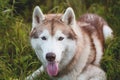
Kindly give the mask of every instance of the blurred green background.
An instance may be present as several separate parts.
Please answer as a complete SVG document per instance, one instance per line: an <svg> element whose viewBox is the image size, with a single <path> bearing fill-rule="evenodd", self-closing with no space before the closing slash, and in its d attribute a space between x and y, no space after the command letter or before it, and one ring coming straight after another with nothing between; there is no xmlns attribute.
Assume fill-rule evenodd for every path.
<svg viewBox="0 0 120 80"><path fill-rule="evenodd" d="M39 68L41 64L37 58L37 57L31 47L29 39L29 34L31 27L32 18L32 14L33 10L36 5L40 6L40 7L45 14L50 13L63 13L68 6L72 7L74 9L76 16L77 20L82 14L87 13L95 13L101 16L106 20L113 30L114 32L114 39L112 40L108 40L105 45L105 53L101 63L101 66L107 74L107 80L120 80L120 0L0 0L0 80L24 80L25 77L30 74L38 68ZM47 74L43 72L42 76L35 80L48 80L49 78Z"/></svg>

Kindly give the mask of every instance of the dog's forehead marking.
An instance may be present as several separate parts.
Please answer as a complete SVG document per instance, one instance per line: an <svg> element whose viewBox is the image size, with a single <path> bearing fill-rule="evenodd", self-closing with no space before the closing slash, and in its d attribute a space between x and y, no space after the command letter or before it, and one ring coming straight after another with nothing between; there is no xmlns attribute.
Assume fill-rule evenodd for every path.
<svg viewBox="0 0 120 80"><path fill-rule="evenodd" d="M61 20L62 16L62 14L47 14L49 15L45 15L45 20L40 24L35 27L35 30L34 28L30 35L33 35L29 37L34 37L34 35L37 39L36 35L38 35L39 37L40 33L41 35L44 30L49 30L47 31L51 34L50 35L54 36L58 30L62 32L60 33L62 33L68 36L68 37L73 39L74 37L75 39L75 34L74 33L70 27L70 26L66 24Z"/></svg>
<svg viewBox="0 0 120 80"><path fill-rule="evenodd" d="M45 29L47 29L51 35L54 35L55 34L57 30L61 30L63 32L68 30L71 28L67 25L65 25L65 23L61 21L61 17L63 17L59 14L54 15L56 14L48 14L50 15L46 15L45 19L41 25L39 25L39 27L37 28L39 28L43 31Z"/></svg>

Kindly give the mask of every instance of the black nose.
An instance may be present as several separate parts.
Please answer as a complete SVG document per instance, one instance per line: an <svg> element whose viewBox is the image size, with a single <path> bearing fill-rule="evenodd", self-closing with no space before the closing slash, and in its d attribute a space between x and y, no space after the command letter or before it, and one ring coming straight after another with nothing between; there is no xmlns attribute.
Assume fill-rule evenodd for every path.
<svg viewBox="0 0 120 80"><path fill-rule="evenodd" d="M56 56L54 53L51 52L46 54L46 59L51 62L55 60Z"/></svg>

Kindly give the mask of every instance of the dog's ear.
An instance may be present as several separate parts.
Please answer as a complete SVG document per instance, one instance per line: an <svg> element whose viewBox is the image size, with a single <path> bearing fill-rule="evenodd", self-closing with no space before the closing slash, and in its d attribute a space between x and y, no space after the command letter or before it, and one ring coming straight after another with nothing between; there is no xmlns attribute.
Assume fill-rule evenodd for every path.
<svg viewBox="0 0 120 80"><path fill-rule="evenodd" d="M70 7L68 7L62 17L62 21L69 25L74 25L75 23L75 15L73 9Z"/></svg>
<svg viewBox="0 0 120 80"><path fill-rule="evenodd" d="M42 23L42 22L45 18L45 17L41 10L39 6L36 6L34 9L32 19L33 17L32 22L32 27L36 27L34 26L37 25L41 23Z"/></svg>

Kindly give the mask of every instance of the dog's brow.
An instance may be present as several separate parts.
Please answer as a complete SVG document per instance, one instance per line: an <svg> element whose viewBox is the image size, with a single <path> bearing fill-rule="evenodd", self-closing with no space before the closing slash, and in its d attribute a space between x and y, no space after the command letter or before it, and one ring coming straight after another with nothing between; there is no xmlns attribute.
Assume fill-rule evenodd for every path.
<svg viewBox="0 0 120 80"><path fill-rule="evenodd" d="M38 38L38 34L36 28L34 28L30 33L30 37L32 38L36 38L34 39Z"/></svg>

